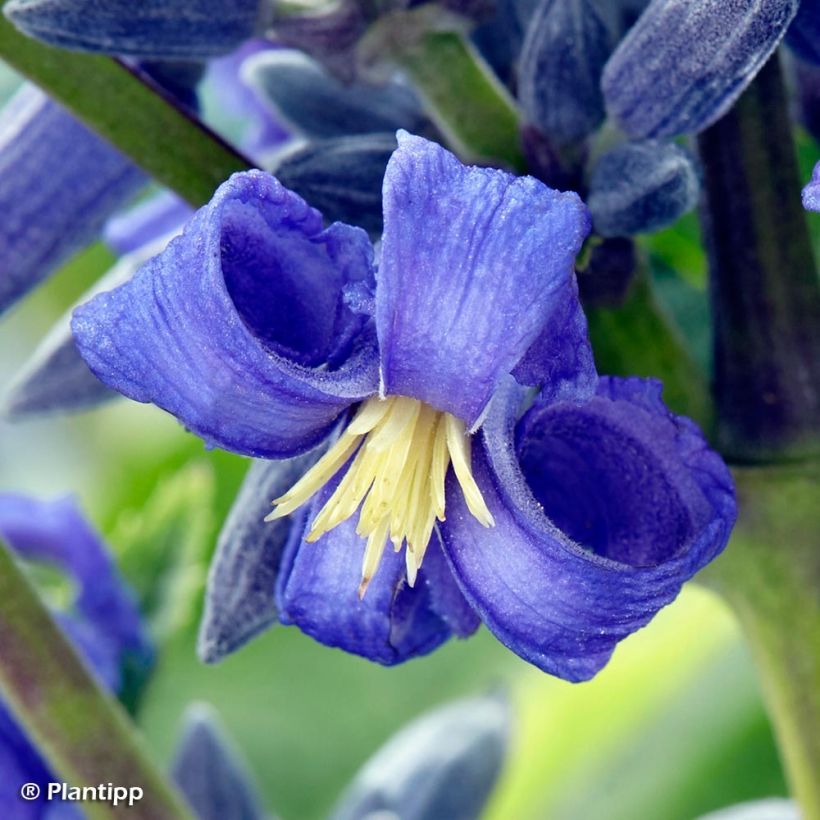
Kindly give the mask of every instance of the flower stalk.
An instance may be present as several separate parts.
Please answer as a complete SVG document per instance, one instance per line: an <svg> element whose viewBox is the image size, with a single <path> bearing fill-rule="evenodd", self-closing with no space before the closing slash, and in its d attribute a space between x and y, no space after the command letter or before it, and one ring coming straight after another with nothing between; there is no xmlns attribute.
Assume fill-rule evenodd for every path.
<svg viewBox="0 0 820 820"><path fill-rule="evenodd" d="M41 753L61 779L72 787L96 786L102 783L143 788L143 796L139 803L125 810L129 817L157 820L190 820L191 815L180 797L152 762L132 728L123 709L103 693L88 670L54 622L41 600L4 545L0 542L0 692ZM102 801L91 801L83 805L88 817L103 820L122 816L123 810Z"/></svg>

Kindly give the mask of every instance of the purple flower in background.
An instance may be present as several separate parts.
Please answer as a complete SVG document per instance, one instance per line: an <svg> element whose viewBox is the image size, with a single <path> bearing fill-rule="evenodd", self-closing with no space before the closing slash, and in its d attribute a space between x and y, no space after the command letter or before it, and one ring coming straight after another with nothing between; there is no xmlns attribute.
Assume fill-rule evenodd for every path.
<svg viewBox="0 0 820 820"><path fill-rule="evenodd" d="M802 199L803 207L807 210L820 212L820 162L814 168L811 179L803 189L802 194Z"/></svg>
<svg viewBox="0 0 820 820"><path fill-rule="evenodd" d="M131 696L130 689L145 680L153 661L153 650L143 629L134 598L122 579L99 536L88 524L71 498L43 501L20 495L0 493L0 536L22 560L50 563L64 572L76 586L76 597L70 609L54 613L59 624L106 688L122 696ZM19 796L21 784L31 782L44 786L54 779L37 751L0 701L0 815L19 819L47 817L49 809L40 801L25 803ZM79 816L64 809L67 816Z"/></svg>
<svg viewBox="0 0 820 820"><path fill-rule="evenodd" d="M468 636L482 619L513 651L545 670L574 681L589 678L605 664L617 642L644 624L677 594L681 584L723 548L735 515L729 473L692 424L668 413L653 382L598 380L577 295L573 262L589 229L589 216L576 194L553 191L534 179L461 165L450 152L402 132L384 182L384 231L376 276L373 249L364 232L338 222L323 231L321 216L266 173L234 175L163 253L146 264L130 282L76 310L72 328L80 351L98 378L128 396L162 406L212 445L263 458L293 457L331 439L328 449L289 490L275 476L257 481L278 493L271 519L285 523L267 560L276 563L276 616L326 643L389 665L428 652L452 635ZM271 618L238 617L247 637ZM527 386L541 387L536 402L527 411ZM208 610L218 613L220 602L211 597ZM226 550L242 561L242 550Z"/></svg>

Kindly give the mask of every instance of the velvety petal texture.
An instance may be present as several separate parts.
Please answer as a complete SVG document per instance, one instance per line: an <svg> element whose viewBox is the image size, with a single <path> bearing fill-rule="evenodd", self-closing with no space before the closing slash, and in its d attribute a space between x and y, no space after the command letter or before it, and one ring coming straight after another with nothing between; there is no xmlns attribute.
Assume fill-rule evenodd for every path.
<svg viewBox="0 0 820 820"><path fill-rule="evenodd" d="M0 313L19 299L98 235L106 219L130 199L146 181L145 175L120 153L77 121L66 111L33 86L25 85L0 113L0 212L4 216L0 222Z"/></svg>
<svg viewBox="0 0 820 820"><path fill-rule="evenodd" d="M277 602L281 623L294 625L320 642L364 657L384 665L393 665L430 652L450 637L453 631L464 636L474 630L479 622L470 613L451 576L444 576L447 586L436 584L436 593L431 592L432 583L426 583L427 561L438 579L444 569L432 555L439 547L437 540L429 546L424 565L413 589L406 584L404 556L387 548L364 598L360 600L357 593L366 541L356 534L356 519L352 518L337 526L314 543L291 541L282 561L277 588ZM306 521L312 521L341 479L340 475L321 491L308 509Z"/></svg>
<svg viewBox="0 0 820 820"><path fill-rule="evenodd" d="M365 232L338 223L324 231L320 214L266 173L253 171L235 175L220 187L209 204L198 211L182 235L171 241L165 251L144 265L131 281L75 310L72 328L81 353L98 378L131 398L162 406L209 443L254 456L286 457L308 449L325 437L344 408L377 390L377 364L374 334L368 320L347 310L344 289L372 279L372 248Z"/></svg>
<svg viewBox="0 0 820 820"><path fill-rule="evenodd" d="M670 225L697 205L700 189L699 182L693 159L687 151L674 143L658 140L625 143L604 154L597 162L592 172L587 203L591 213L595 232L604 237L626 236L658 230Z"/></svg>
<svg viewBox="0 0 820 820"><path fill-rule="evenodd" d="M283 185L301 196L321 211L327 221L342 221L362 228L375 237L380 236L383 228L382 207L382 187L387 164L396 146L396 139L393 133L363 135L313 141L282 158L275 170L276 175Z"/></svg>
<svg viewBox="0 0 820 820"><path fill-rule="evenodd" d="M602 11L601 5L593 0L541 0L528 26L521 53L518 72L518 93L527 121L534 125L555 145L561 146L585 138L604 120L605 112L600 80L604 66L615 44L615 34Z"/></svg>
<svg viewBox="0 0 820 820"><path fill-rule="evenodd" d="M633 138L661 137L697 133L718 119L740 95L772 53L798 10L799 0L653 0L607 62L603 76L603 88L608 114Z"/></svg>
<svg viewBox="0 0 820 820"><path fill-rule="evenodd" d="M329 73L316 62L303 53L290 50L276 50L259 54L249 59L243 68L243 74L247 81L273 108L278 118L288 124L294 131L312 139L324 139L371 133L392 133L402 127L417 133L425 127L426 120L417 97L408 86L393 81L382 86L372 86L359 83L344 83Z"/></svg>
<svg viewBox="0 0 820 820"><path fill-rule="evenodd" d="M14 25L30 36L57 47L153 59L204 59L228 52L247 39L268 21L269 5L266 0L234 0L230 4L215 0L181 0L171 3L160 0L141 0L137 3L126 0L11 0L2 10Z"/></svg>
<svg viewBox="0 0 820 820"><path fill-rule="evenodd" d="M58 320L12 380L2 398L2 413L9 419L17 419L59 412L78 412L97 406L119 396L117 392L108 387L93 374L80 354L71 331L71 316L75 305ZM120 259L118 263L101 278L92 289L81 297L77 304L85 303L95 295L112 289L129 280L141 264L164 246L155 242Z"/></svg>
<svg viewBox="0 0 820 820"><path fill-rule="evenodd" d="M590 227L586 208L575 193L558 193L531 177L515 177L499 170L463 166L451 153L432 142L399 131L399 147L388 164L383 193L385 223L376 298L376 315L384 392L414 397L459 417L471 426L478 422L499 381L516 367L539 336L565 308L569 282L574 278L574 260Z"/></svg>
<svg viewBox="0 0 820 820"><path fill-rule="evenodd" d="M646 623L677 596L682 584L724 548L737 513L730 473L691 421L671 414L662 403L660 384L651 380L602 378L595 397L583 404L538 402L516 423L522 397L521 388L507 387L494 402L472 461L476 479L497 525L484 530L469 513L452 479L447 490L447 519L442 526L446 554L464 593L496 636L516 653L543 670L573 682L589 679L606 664L616 644Z"/></svg>
<svg viewBox="0 0 820 820"><path fill-rule="evenodd" d="M509 708L502 698L493 695L454 702L430 712L401 729L358 772L330 815L331 820L357 820L386 816L410 820L468 820L479 817L500 773L507 748L510 721Z"/></svg>
<svg viewBox="0 0 820 820"><path fill-rule="evenodd" d="M805 186L802 192L802 200L803 206L806 210L815 211L820 211L820 162L814 168L810 182Z"/></svg>
<svg viewBox="0 0 820 820"><path fill-rule="evenodd" d="M246 767L229 743L212 709L202 704L195 704L186 710L182 733L171 768L172 778L199 820L264 820L267 816L262 807Z"/></svg>
<svg viewBox="0 0 820 820"><path fill-rule="evenodd" d="M219 536L215 555L211 563L207 587L205 609L201 623L197 650L200 659L207 663L215 663L239 648L277 620L275 589L283 554L292 540L300 541L304 530L304 510L271 522L263 521L271 509L271 501L289 489L314 463L316 456L312 453L289 461L255 461L250 468Z"/></svg>

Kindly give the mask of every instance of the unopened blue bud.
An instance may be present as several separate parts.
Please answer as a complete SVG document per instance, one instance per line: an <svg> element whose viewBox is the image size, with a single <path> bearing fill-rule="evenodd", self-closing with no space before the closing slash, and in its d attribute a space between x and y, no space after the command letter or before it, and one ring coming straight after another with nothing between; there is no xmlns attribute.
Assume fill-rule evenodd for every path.
<svg viewBox="0 0 820 820"><path fill-rule="evenodd" d="M556 145L564 145L585 138L603 121L605 114L603 95L600 89L600 79L603 68L614 46L614 32L594 0L542 0L529 24L523 44L519 67L519 95L526 117Z"/></svg>
<svg viewBox="0 0 820 820"><path fill-rule="evenodd" d="M374 235L380 235L382 228L382 187L385 170L391 155L396 148L396 138L391 134L371 134L315 142L286 157L274 172L282 184L299 195L322 212L328 222L341 221L360 227Z"/></svg>
<svg viewBox="0 0 820 820"><path fill-rule="evenodd" d="M607 237L626 236L658 230L671 224L696 205L699 192L699 181L693 160L687 151L674 143L657 140L625 143L603 155L593 169L587 203L592 216L594 229L599 235Z"/></svg>
<svg viewBox="0 0 820 820"><path fill-rule="evenodd" d="M608 113L633 138L672 136L697 133L718 119L739 96L773 52L797 12L799 0L653 0L612 55L604 69L602 85Z"/></svg>
<svg viewBox="0 0 820 820"><path fill-rule="evenodd" d="M11 0L2 9L12 23L30 36L57 47L150 59L204 59L230 51L267 24L267 0L236 0L226 3L215 0L138 0Z"/></svg>

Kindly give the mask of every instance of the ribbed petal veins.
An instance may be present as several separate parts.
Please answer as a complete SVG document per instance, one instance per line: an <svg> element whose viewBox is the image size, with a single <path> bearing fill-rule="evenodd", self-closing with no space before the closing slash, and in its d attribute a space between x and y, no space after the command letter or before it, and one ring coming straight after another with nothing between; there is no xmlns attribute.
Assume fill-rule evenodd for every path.
<svg viewBox="0 0 820 820"><path fill-rule="evenodd" d="M65 110L32 86L25 86L9 103L0 116L0 268L0 312L24 295L98 235L106 219L127 202L146 181L144 174L123 155L76 120Z"/></svg>
<svg viewBox="0 0 820 820"><path fill-rule="evenodd" d="M721 459L711 451L693 423L668 412L660 398L660 384L637 379L601 379L596 396L585 404L538 403L515 425L521 397L520 389L510 388L496 398L482 433L482 446L474 449L474 474L497 524L488 530L478 527L451 483L448 489L448 517L442 528L446 554L463 591L487 625L509 648L541 669L574 682L588 679L606 664L617 642L647 623L658 610L675 599L683 583L720 552L726 543L736 512L731 476Z"/></svg>
<svg viewBox="0 0 820 820"><path fill-rule="evenodd" d="M632 138L669 136L697 133L718 119L739 96L773 52L798 10L799 0L653 0L608 61L603 76L603 89L608 112Z"/></svg>
<svg viewBox="0 0 820 820"><path fill-rule="evenodd" d="M72 326L80 352L100 379L131 398L160 405L211 444L251 455L282 457L304 451L322 440L344 408L376 391L378 377L374 333L366 318L347 310L343 291L372 279L372 248L365 232L339 224L323 231L320 214L266 173L249 172L232 176L164 252L147 263L130 282L76 310Z"/></svg>
<svg viewBox="0 0 820 820"><path fill-rule="evenodd" d="M384 391L414 397L475 425L501 378L512 371L557 315L564 315L574 273L574 260L589 229L588 213L576 194L555 192L531 177L516 178L502 171L464 166L451 154L433 143L399 131L399 147L388 164L383 191L385 224L376 300L376 314Z"/></svg>

